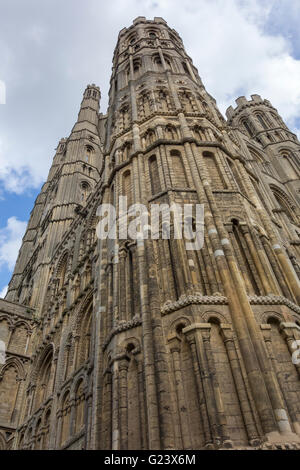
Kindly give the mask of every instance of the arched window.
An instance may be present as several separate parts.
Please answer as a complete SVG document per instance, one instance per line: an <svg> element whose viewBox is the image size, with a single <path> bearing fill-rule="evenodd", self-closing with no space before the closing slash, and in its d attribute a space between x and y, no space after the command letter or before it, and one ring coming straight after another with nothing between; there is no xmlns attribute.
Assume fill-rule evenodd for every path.
<svg viewBox="0 0 300 470"><path fill-rule="evenodd" d="M186 91L182 91L179 95L181 104L185 112L193 112L194 110L193 100L193 96L190 92Z"/></svg>
<svg viewBox="0 0 300 470"><path fill-rule="evenodd" d="M122 132L129 127L130 122L129 111L129 106L127 105L125 105L120 111L119 129L121 133Z"/></svg>
<svg viewBox="0 0 300 470"><path fill-rule="evenodd" d="M167 125L165 129L166 134L166 138L172 140L177 140L177 131L175 127L171 125Z"/></svg>
<svg viewBox="0 0 300 470"><path fill-rule="evenodd" d="M256 118L257 118L259 122L262 126L265 129L269 128L268 127L264 119L260 114L256 114Z"/></svg>
<svg viewBox="0 0 300 470"><path fill-rule="evenodd" d="M272 191L275 198L279 206L284 212L290 220L293 223L297 223L297 221L295 217L294 212L295 207L292 204L288 197L288 196L285 195L283 191L277 189L272 186L271 187Z"/></svg>
<svg viewBox="0 0 300 470"><path fill-rule="evenodd" d="M251 128L247 120L244 119L242 122L242 124L246 130L250 137L254 136L253 135L252 129Z"/></svg>
<svg viewBox="0 0 300 470"><path fill-rule="evenodd" d="M149 30L148 32L148 36L151 40L155 40L158 36L158 34L156 30Z"/></svg>
<svg viewBox="0 0 300 470"><path fill-rule="evenodd" d="M128 39L128 44L132 45L136 42L137 38L136 34L132 34L134 35L130 35Z"/></svg>
<svg viewBox="0 0 300 470"><path fill-rule="evenodd" d="M77 329L79 337L79 343L78 343L75 361L76 365L76 370L86 363L90 357L91 350L92 330L92 318L93 306L92 301L87 308L83 310L78 326L77 324Z"/></svg>
<svg viewBox="0 0 300 470"><path fill-rule="evenodd" d="M163 72L164 70L163 65L161 59L159 55L155 55L153 58L153 62L155 67L155 70L158 72Z"/></svg>
<svg viewBox="0 0 300 470"><path fill-rule="evenodd" d="M159 193L161 190L160 180L158 168L157 159L155 155L152 155L149 159L149 171L150 175L151 191L153 195Z"/></svg>
<svg viewBox="0 0 300 470"><path fill-rule="evenodd" d="M167 93L165 90L159 90L157 94L158 95L157 97L158 105L160 109L161 112L168 112L170 109L171 105L168 94Z"/></svg>
<svg viewBox="0 0 300 470"><path fill-rule="evenodd" d="M84 159L86 163L91 163L92 161L92 154L94 149L93 148L93 147L88 145L87 147L86 145L85 152L85 157Z"/></svg>
<svg viewBox="0 0 300 470"><path fill-rule="evenodd" d="M131 174L130 170L126 170L123 174L123 179L122 177L123 182L122 187L123 185L123 195L126 196L127 196L127 202L128 208L132 203L133 199L132 198L132 187Z"/></svg>
<svg viewBox="0 0 300 470"><path fill-rule="evenodd" d="M185 73L190 76L190 72L186 63L187 62L182 62L182 66Z"/></svg>
<svg viewBox="0 0 300 470"><path fill-rule="evenodd" d="M76 434L81 431L84 425L84 416L85 400L84 387L83 380L81 380L77 386L75 397L75 432Z"/></svg>
<svg viewBox="0 0 300 470"><path fill-rule="evenodd" d="M59 290L63 288L64 284L65 284L66 276L68 261L68 254L66 253L61 260L59 264L58 271L57 270L58 288Z"/></svg>
<svg viewBox="0 0 300 470"><path fill-rule="evenodd" d="M140 73L141 65L141 61L138 59L137 59L133 61L133 74L135 79L138 78L138 77Z"/></svg>
<svg viewBox="0 0 300 470"><path fill-rule="evenodd" d="M6 345L7 346L8 339L10 334L9 326L9 322L8 321L6 318L1 318L0 321L0 340L4 342Z"/></svg>
<svg viewBox="0 0 300 470"><path fill-rule="evenodd" d="M62 403L61 414L61 437L60 441L62 446L68 440L70 433L70 415L71 411L70 400L70 393L66 392L63 399Z"/></svg>
<svg viewBox="0 0 300 470"><path fill-rule="evenodd" d="M11 362L6 364L1 371L0 390L0 422L8 425L13 424L15 420L16 406L18 395L18 391L16 397L16 392L18 389L19 376L18 378L18 365L12 360Z"/></svg>
<svg viewBox="0 0 300 470"><path fill-rule="evenodd" d="M225 185L219 166L217 162L213 153L209 152L204 152L203 155L204 161L208 174L210 181L212 185L212 189L224 189Z"/></svg>
<svg viewBox="0 0 300 470"><path fill-rule="evenodd" d="M171 176L172 182L174 187L183 188L189 187L188 186L187 179L181 153L177 150L171 150L170 154L171 158L172 171Z"/></svg>
<svg viewBox="0 0 300 470"><path fill-rule="evenodd" d="M41 404L50 396L53 390L53 385L54 375L53 377L54 372L52 368L53 355L53 351L52 349L47 352L40 365L39 369L37 373L37 378L38 376L36 387L35 409L38 409Z"/></svg>
<svg viewBox="0 0 300 470"><path fill-rule="evenodd" d="M200 127L196 125L192 129L193 134L196 139L202 141L202 140L206 140L205 137L205 130Z"/></svg>
<svg viewBox="0 0 300 470"><path fill-rule="evenodd" d="M151 104L151 99L149 93L150 92L144 91L140 96L138 100L139 108L139 112L141 116L141 118L143 118L147 116L151 113L152 109Z"/></svg>
<svg viewBox="0 0 300 470"><path fill-rule="evenodd" d="M156 135L154 130L150 129L146 132L145 137L146 141L146 145L148 146L154 143L156 139Z"/></svg>
<svg viewBox="0 0 300 470"><path fill-rule="evenodd" d="M293 157L290 151L285 150L280 153L279 157L280 159L281 165L288 179L299 179L299 176L297 172L293 161Z"/></svg>
<svg viewBox="0 0 300 470"><path fill-rule="evenodd" d="M167 57L165 57L165 61L166 69L168 70L172 70L172 64L171 59L170 59Z"/></svg>
<svg viewBox="0 0 300 470"><path fill-rule="evenodd" d="M82 203L86 202L87 199L90 193L91 188L90 187L89 183L85 181L84 181L80 183L81 194L80 198Z"/></svg>

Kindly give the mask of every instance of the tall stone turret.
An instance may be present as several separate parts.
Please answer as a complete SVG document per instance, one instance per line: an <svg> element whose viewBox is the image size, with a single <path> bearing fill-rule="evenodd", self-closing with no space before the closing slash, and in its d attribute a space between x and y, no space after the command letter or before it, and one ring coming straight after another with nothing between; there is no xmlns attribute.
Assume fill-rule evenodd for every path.
<svg viewBox="0 0 300 470"><path fill-rule="evenodd" d="M49 173L47 180L36 200L23 240L12 278L5 299L35 307L39 307L47 283L49 263L57 246L60 242L77 213L83 212L87 200L99 179L100 170L103 164L102 145L98 131L100 92L99 88L94 85L88 85L84 93L77 120L69 137L60 140Z"/></svg>
<svg viewBox="0 0 300 470"><path fill-rule="evenodd" d="M261 431L268 442L293 438L299 443L299 423L288 419L288 412L265 349L264 338L253 299L287 295L287 301L299 302L299 281L296 272L279 240L277 229L272 225L255 189L256 179L248 166L246 144L242 144L220 114L215 102L207 92L178 35L161 17L151 21L139 16L130 28L121 30L114 54L106 135L106 188L103 195L104 202L113 202L118 210L119 196L127 196L128 203L143 204L150 210L151 203L205 204L205 240L202 250L187 251L184 240L174 240L175 226L171 224L171 240L120 240L101 243L100 287L97 304L102 313L102 332L104 344L105 383L111 383L114 404L119 396L119 408L113 407L111 419L100 425L102 447L116 449L126 449L136 445L152 448L231 447L244 440L244 445L259 445ZM236 406L243 393L249 393L254 401L259 423L251 415L249 401L233 429L230 414L226 410L230 400L223 387L227 380L218 363L217 345L232 340L231 327L236 337L249 386L248 392L236 389ZM123 392L126 382L133 379L133 367L143 367L145 380L145 403L137 412L131 389ZM184 367L187 349L195 375L195 387L193 392L199 401L199 421L189 425L195 416L189 404L188 381ZM198 375L199 367L207 371L217 370L217 376L206 384ZM104 409L113 406L108 396L102 395ZM219 302L224 303L221 316L217 313ZM213 313L208 313L206 303L212 304ZM122 392L118 395L117 382ZM242 425L242 414L247 423ZM181 432L176 434L176 424Z"/></svg>
<svg viewBox="0 0 300 470"><path fill-rule="evenodd" d="M299 167L300 145L296 135L292 132L288 128L277 111L268 100L262 98L258 95L251 95L252 99L248 101L245 97L241 97L236 100L237 107L234 109L231 105L226 112L229 125L238 126L246 132L250 138L261 144L265 154L270 161L277 173L277 177L293 195L294 197L298 198L300 189L299 172Z"/></svg>

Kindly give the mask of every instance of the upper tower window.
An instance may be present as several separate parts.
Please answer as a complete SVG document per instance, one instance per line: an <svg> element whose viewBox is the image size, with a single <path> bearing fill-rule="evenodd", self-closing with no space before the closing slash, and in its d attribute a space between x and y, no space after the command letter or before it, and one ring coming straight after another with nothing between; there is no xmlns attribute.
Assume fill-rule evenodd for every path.
<svg viewBox="0 0 300 470"><path fill-rule="evenodd" d="M182 64L184 71L187 75L191 75L190 74L187 64L184 62L182 62Z"/></svg>
<svg viewBox="0 0 300 470"><path fill-rule="evenodd" d="M250 136L252 137L253 133L251 128L247 120L244 120L243 119L242 124Z"/></svg>
<svg viewBox="0 0 300 470"><path fill-rule="evenodd" d="M131 46L132 45L136 42L137 38L138 37L134 34L130 36L128 40L128 42Z"/></svg>
<svg viewBox="0 0 300 470"><path fill-rule="evenodd" d="M159 55L155 55L154 57L153 55L153 61L155 68L156 71L160 72L164 71L163 65L161 59Z"/></svg>
<svg viewBox="0 0 300 470"><path fill-rule="evenodd" d="M81 190L81 202L87 201L86 200L89 194L90 190L90 185L85 181L83 181L80 186Z"/></svg>
<svg viewBox="0 0 300 470"><path fill-rule="evenodd" d="M267 129L268 128L266 123L262 116L260 114L256 114L256 116L258 120L264 129Z"/></svg>
<svg viewBox="0 0 300 470"><path fill-rule="evenodd" d="M85 162L87 163L91 163L91 158L93 151L93 147L89 146L86 146L85 155Z"/></svg>
<svg viewBox="0 0 300 470"><path fill-rule="evenodd" d="M156 39L157 36L156 33L152 32L149 32L149 38L153 39L152 40Z"/></svg>

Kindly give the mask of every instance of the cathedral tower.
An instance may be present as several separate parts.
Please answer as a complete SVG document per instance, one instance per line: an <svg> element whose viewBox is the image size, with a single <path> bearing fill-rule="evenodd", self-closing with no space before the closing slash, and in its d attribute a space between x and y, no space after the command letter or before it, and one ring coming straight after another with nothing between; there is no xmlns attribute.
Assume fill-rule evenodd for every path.
<svg viewBox="0 0 300 470"><path fill-rule="evenodd" d="M77 121L69 138L61 141L46 183L38 199L24 239L15 271L3 309L14 302L35 309L27 314L31 317L30 362L22 376L22 407L15 413L13 446L17 449L147 449L300 448L300 370L294 352L300 329L299 206L299 142L284 124L269 102L254 94L251 101L239 97L236 109L229 108L226 121L203 84L177 33L161 17L150 21L138 16L130 27L121 30L114 53L107 115L98 114L100 90L93 85L86 88ZM147 223L141 225L144 236L132 237L130 230L124 235L125 222L150 213L154 206L164 210L176 205L183 214L186 206L204 208L204 243L190 247L189 235L199 229L195 212L184 219L191 231L182 238L178 237L179 221L171 215L168 226L160 218L151 234ZM96 237L96 228L103 203L115 207L117 227L116 237ZM5 416L12 416L15 402L9 401L11 409ZM26 281L29 267L33 267L31 281ZM130 209L128 214L124 213L124 196Z"/></svg>
<svg viewBox="0 0 300 470"><path fill-rule="evenodd" d="M40 309L49 273L49 264L54 252L77 213L83 211L88 197L99 180L99 174L102 164L102 148L98 133L100 90L94 85L88 85L84 93L77 121L69 137L60 140L53 161L47 180L35 202L15 267L14 273L8 289L7 300L26 304Z"/></svg>

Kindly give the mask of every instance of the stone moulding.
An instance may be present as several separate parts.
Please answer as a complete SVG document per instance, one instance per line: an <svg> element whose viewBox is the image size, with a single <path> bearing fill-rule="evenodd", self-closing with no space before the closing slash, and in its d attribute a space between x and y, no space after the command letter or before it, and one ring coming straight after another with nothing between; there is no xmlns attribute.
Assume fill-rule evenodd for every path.
<svg viewBox="0 0 300 470"><path fill-rule="evenodd" d="M228 305L228 299L224 296L218 293L212 296L204 296L198 293L190 295L182 295L177 301L173 301L169 300L163 306L161 310L161 314L164 315L168 314L187 306L192 305ZM289 307L291 310L300 315L300 308L290 300L282 296L277 296L272 294L268 296L248 296L248 299L251 305L283 305Z"/></svg>
<svg viewBox="0 0 300 470"><path fill-rule="evenodd" d="M131 320L127 322L123 321L120 321L112 330L109 335L106 339L103 345L102 349L105 350L107 346L113 337L117 334L131 329L141 325L142 324L142 320L141 319L136 317Z"/></svg>

